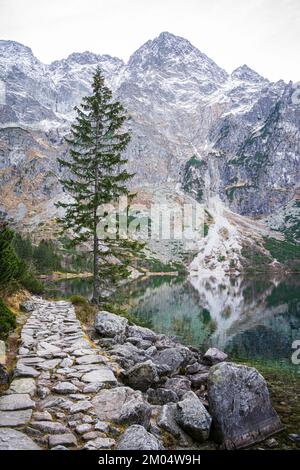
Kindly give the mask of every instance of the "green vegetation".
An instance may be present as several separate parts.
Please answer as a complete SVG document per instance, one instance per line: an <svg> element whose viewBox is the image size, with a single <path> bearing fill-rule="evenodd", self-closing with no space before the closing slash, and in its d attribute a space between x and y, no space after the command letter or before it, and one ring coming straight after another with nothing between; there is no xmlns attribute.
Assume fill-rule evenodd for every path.
<svg viewBox="0 0 300 470"><path fill-rule="evenodd" d="M124 108L120 102L113 101L112 92L106 85L101 71L98 67L93 77L92 94L83 98L81 105L76 108L77 115L75 123L71 126L70 137L66 140L69 146L69 157L65 159L58 159L61 166L67 170L67 178L60 180L65 191L72 196L72 202L67 203L59 202L57 206L65 209L64 217L58 220L61 226L62 234L73 233L69 245L74 247L89 242L93 247L93 303L100 305L103 301L102 292L118 284L130 275L130 266L143 246L136 241L123 236L124 232L123 215L119 216L116 211L107 209L108 205L118 204L120 196L126 196L130 204L134 196L128 190L128 181L134 176L127 172L124 166L127 161L122 155L131 139L130 133L126 132L124 124L129 120ZM126 203L126 216L129 214L129 207ZM128 228L128 218L126 217L126 230Z"/></svg>
<svg viewBox="0 0 300 470"><path fill-rule="evenodd" d="M273 258L276 258L278 262L284 263L291 262L295 263L299 263L300 257L300 245L291 241L283 240L278 240L274 238L270 237L264 237L264 247L269 251Z"/></svg>
<svg viewBox="0 0 300 470"><path fill-rule="evenodd" d="M141 258L137 260L136 268L142 270L146 270L152 272L157 272L155 273L161 272L165 273L172 272L178 272L178 274L184 274L186 273L186 269L184 265L183 264L174 262L170 263L165 263L156 258Z"/></svg>
<svg viewBox="0 0 300 470"><path fill-rule="evenodd" d="M266 255L255 245L249 246L243 246L241 253L245 260L246 265L245 267L246 271L250 272L263 271L268 270L268 265L272 262L272 258Z"/></svg>
<svg viewBox="0 0 300 470"><path fill-rule="evenodd" d="M4 339L8 336L9 332L15 328L16 326L16 318L15 316L5 304L3 300L0 297L0 339Z"/></svg>
<svg viewBox="0 0 300 470"><path fill-rule="evenodd" d="M4 296L4 293L12 293L23 287L34 293L39 294L43 292L43 286L35 277L35 270L33 269L31 264L26 257L22 258L18 255L14 245L16 236L14 232L5 221L0 221L0 291ZM29 256L28 252L24 249L25 256ZM29 246L26 241L26 246Z"/></svg>
<svg viewBox="0 0 300 470"><path fill-rule="evenodd" d="M235 187L230 188L226 189L225 193L228 198L230 202L233 202L234 195L237 188Z"/></svg>

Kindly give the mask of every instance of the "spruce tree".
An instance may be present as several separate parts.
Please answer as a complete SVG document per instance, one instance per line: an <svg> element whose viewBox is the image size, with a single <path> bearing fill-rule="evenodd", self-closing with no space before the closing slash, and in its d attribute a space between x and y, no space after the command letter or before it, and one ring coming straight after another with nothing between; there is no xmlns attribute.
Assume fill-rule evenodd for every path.
<svg viewBox="0 0 300 470"><path fill-rule="evenodd" d="M5 221L0 220L0 289L7 287L10 282L14 280L18 277L19 265L19 260L13 247L14 232L10 229Z"/></svg>
<svg viewBox="0 0 300 470"><path fill-rule="evenodd" d="M71 245L77 245L86 242L92 243L93 249L93 272L94 276L93 291L93 302L98 304L101 300L100 292L105 289L109 289L121 279L127 276L130 259L140 246L137 242L117 238L113 240L108 238L104 241L99 239L97 228L104 216L99 214L99 208L104 205L116 201L120 195L129 195L126 183L133 175L128 173L124 167L127 161L122 155L130 140L130 133L124 130L124 123L128 119L121 103L113 100L112 93L105 84L101 71L98 67L92 81L92 96L84 97L80 106L75 108L77 115L75 123L71 127L71 134L67 141L70 148L69 157L66 161L59 158L59 162L64 169L67 176L61 180L64 190L72 196L72 201L67 203L58 202L58 207L65 208L65 216L59 220L63 230L72 233Z"/></svg>

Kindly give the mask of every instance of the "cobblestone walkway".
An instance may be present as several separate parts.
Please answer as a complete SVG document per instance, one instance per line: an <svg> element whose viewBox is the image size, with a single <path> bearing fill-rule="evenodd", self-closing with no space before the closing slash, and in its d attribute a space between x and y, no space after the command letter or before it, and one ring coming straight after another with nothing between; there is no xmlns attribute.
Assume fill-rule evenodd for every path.
<svg viewBox="0 0 300 470"><path fill-rule="evenodd" d="M108 388L117 384L112 365L99 349L83 333L80 322L76 318L73 306L66 301L50 302L34 297L34 309L22 330L20 348L13 380L8 391L0 399L0 449L63 449L67 448L82 449L110 449L116 442L107 436L108 424L98 418L91 401L97 392L103 388Z"/></svg>

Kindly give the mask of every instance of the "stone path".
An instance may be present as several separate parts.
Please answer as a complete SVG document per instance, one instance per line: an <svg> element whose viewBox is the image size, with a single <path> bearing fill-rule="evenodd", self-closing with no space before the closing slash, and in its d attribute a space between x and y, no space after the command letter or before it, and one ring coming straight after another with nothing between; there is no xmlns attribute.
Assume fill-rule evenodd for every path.
<svg viewBox="0 0 300 470"><path fill-rule="evenodd" d="M66 301L50 302L34 297L34 309L22 331L20 348L13 380L9 389L0 399L0 449L65 449L69 448L80 449L110 449L116 442L107 436L108 424L98 418L91 400L99 390L117 385L113 364L107 358L83 333L80 322L76 318L73 306Z"/></svg>

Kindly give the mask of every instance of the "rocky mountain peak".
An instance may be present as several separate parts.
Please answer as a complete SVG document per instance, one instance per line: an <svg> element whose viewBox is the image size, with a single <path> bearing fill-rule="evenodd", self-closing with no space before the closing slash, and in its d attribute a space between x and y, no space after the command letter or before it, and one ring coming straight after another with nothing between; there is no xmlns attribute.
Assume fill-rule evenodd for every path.
<svg viewBox="0 0 300 470"><path fill-rule="evenodd" d="M162 32L158 37L148 41L137 50L130 58L128 64L129 70L136 72L146 73L149 71L161 74L162 72L165 77L174 74L178 77L182 74L189 75L191 79L198 81L201 85L205 84L205 88L210 90L215 88L215 85L222 83L228 78L228 74L214 62L187 40L181 37L172 34L168 32Z"/></svg>
<svg viewBox="0 0 300 470"><path fill-rule="evenodd" d="M267 82L268 80L263 77L256 72L245 64L232 71L231 78L250 82Z"/></svg>

